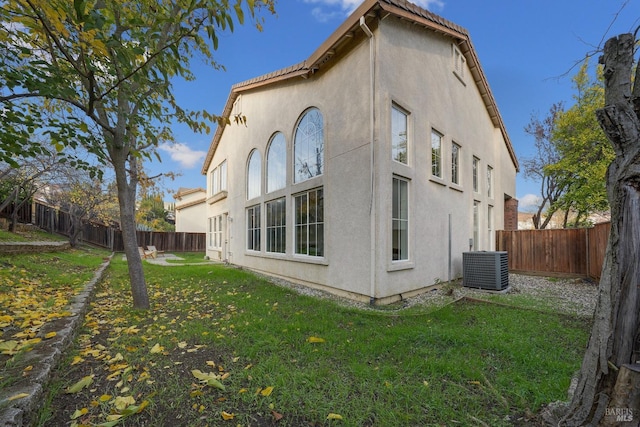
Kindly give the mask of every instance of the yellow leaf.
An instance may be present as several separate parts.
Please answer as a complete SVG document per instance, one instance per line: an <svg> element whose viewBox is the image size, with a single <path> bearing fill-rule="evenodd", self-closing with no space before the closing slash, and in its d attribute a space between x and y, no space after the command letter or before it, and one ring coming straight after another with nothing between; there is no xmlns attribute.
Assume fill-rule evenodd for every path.
<svg viewBox="0 0 640 427"><path fill-rule="evenodd" d="M224 420L232 420L235 416L235 414L233 413L228 413L222 410L221 415Z"/></svg>
<svg viewBox="0 0 640 427"><path fill-rule="evenodd" d="M112 395L104 394L100 396L98 400L101 402L106 402L112 399Z"/></svg>
<svg viewBox="0 0 640 427"><path fill-rule="evenodd" d="M179 342L178 345L179 348L182 349L186 348L188 344L186 342L182 341L183 342Z"/></svg>
<svg viewBox="0 0 640 427"><path fill-rule="evenodd" d="M151 348L150 353L154 354L155 353L160 353L165 350L164 349L163 347L158 344L160 343L157 343Z"/></svg>
<svg viewBox="0 0 640 427"><path fill-rule="evenodd" d="M312 343L324 343L325 341L324 339L319 337L312 336L307 339L307 342Z"/></svg>
<svg viewBox="0 0 640 427"><path fill-rule="evenodd" d="M86 407L84 408L75 410L73 414L72 414L70 418L73 420L74 420L88 413L88 409Z"/></svg>
<svg viewBox="0 0 640 427"><path fill-rule="evenodd" d="M49 339L55 337L57 334L57 332L53 331L48 333L44 336L45 339Z"/></svg>
<svg viewBox="0 0 640 427"><path fill-rule="evenodd" d="M328 420L341 420L344 418L339 414L333 413L329 413L327 417Z"/></svg>
<svg viewBox="0 0 640 427"><path fill-rule="evenodd" d="M0 353L10 355L15 354L18 345L18 341L12 340L8 341L0 342Z"/></svg>
<svg viewBox="0 0 640 427"><path fill-rule="evenodd" d="M200 396L204 394L201 390L195 390L190 392L190 397L195 397Z"/></svg>
<svg viewBox="0 0 640 427"><path fill-rule="evenodd" d="M469 381L469 384L475 385L479 385L478 386L482 384L478 381Z"/></svg>
<svg viewBox="0 0 640 427"><path fill-rule="evenodd" d="M270 396L273 391L274 387L270 386L268 387L267 387L260 392L262 396Z"/></svg>
<svg viewBox="0 0 640 427"><path fill-rule="evenodd" d="M216 365L214 361L206 361L206 363L208 366L215 367Z"/></svg>
<svg viewBox="0 0 640 427"><path fill-rule="evenodd" d="M79 356L75 356L72 362L71 361L71 365L75 365L80 363L84 361L84 359L83 358Z"/></svg>
<svg viewBox="0 0 640 427"><path fill-rule="evenodd" d="M237 392L241 393L245 393L249 391L245 388L242 388Z"/></svg>
<svg viewBox="0 0 640 427"><path fill-rule="evenodd" d="M27 397L30 395L27 393L20 393L15 395L14 395L7 399L9 401L11 401Z"/></svg>
<svg viewBox="0 0 640 427"><path fill-rule="evenodd" d="M423 384L426 388L427 387L429 386L429 382L425 380L424 379Z"/></svg>
<svg viewBox="0 0 640 427"><path fill-rule="evenodd" d="M122 411L128 407L130 405L134 405L135 403L135 399L131 396L117 396L114 401L114 405L117 410Z"/></svg>
<svg viewBox="0 0 640 427"><path fill-rule="evenodd" d="M83 389L83 388L87 387L92 383L94 375L90 375L84 377L76 383L66 389L66 393L77 393Z"/></svg>

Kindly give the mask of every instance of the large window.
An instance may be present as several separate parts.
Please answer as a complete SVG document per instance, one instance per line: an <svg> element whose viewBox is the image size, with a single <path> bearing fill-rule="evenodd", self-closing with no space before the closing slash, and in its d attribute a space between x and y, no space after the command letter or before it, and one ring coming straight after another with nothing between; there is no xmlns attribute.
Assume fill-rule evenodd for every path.
<svg viewBox="0 0 640 427"><path fill-rule="evenodd" d="M247 208L247 250L260 251L260 246L261 228L260 205L257 205Z"/></svg>
<svg viewBox="0 0 640 427"><path fill-rule="evenodd" d="M473 157L472 166L472 179L473 191L477 193L478 192L479 192L479 159L475 157Z"/></svg>
<svg viewBox="0 0 640 427"><path fill-rule="evenodd" d="M460 147L457 143L452 143L451 158L451 180L453 184L460 184L459 168L460 158Z"/></svg>
<svg viewBox="0 0 640 427"><path fill-rule="evenodd" d="M431 163L432 171L431 169L432 176L442 178L442 134L432 129L431 136Z"/></svg>
<svg viewBox="0 0 640 427"><path fill-rule="evenodd" d="M286 251L286 201L284 197L276 200L266 203L266 252L285 253Z"/></svg>
<svg viewBox="0 0 640 427"><path fill-rule="evenodd" d="M294 182L301 182L323 174L324 166L324 128L322 115L318 109L312 108L303 115L297 126L294 139Z"/></svg>
<svg viewBox="0 0 640 427"><path fill-rule="evenodd" d="M406 164L408 163L408 125L407 114L394 105L392 108L391 127L392 137L391 135L392 155L393 160Z"/></svg>
<svg viewBox="0 0 640 427"><path fill-rule="evenodd" d="M253 150L250 155L247 170L247 200L260 196L261 192L261 158L260 154L257 150Z"/></svg>
<svg viewBox="0 0 640 427"><path fill-rule="evenodd" d="M319 257L324 256L324 209L323 188L309 191L295 196L295 253L300 254Z"/></svg>
<svg viewBox="0 0 640 427"><path fill-rule="evenodd" d="M284 188L286 185L286 143L284 135L278 131L271 139L267 154L267 193L272 192Z"/></svg>
<svg viewBox="0 0 640 427"><path fill-rule="evenodd" d="M214 217L210 218L209 229L210 233L209 246L214 249L222 249L222 214Z"/></svg>
<svg viewBox="0 0 640 427"><path fill-rule="evenodd" d="M493 197L493 169L491 166L487 166L487 196L491 198Z"/></svg>
<svg viewBox="0 0 640 427"><path fill-rule="evenodd" d="M395 177L393 178L392 211L392 261L409 260L409 210L408 205L409 201L408 196L408 181Z"/></svg>
<svg viewBox="0 0 640 427"><path fill-rule="evenodd" d="M210 186L211 190L210 195L214 195L222 191L227 191L227 164L226 160L218 165L210 174Z"/></svg>

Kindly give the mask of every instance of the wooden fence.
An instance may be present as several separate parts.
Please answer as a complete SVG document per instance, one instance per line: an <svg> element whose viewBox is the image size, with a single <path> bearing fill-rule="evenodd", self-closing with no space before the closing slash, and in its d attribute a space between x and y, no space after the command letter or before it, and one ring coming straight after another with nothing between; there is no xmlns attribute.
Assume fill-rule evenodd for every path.
<svg viewBox="0 0 640 427"><path fill-rule="evenodd" d="M603 223L591 228L573 229L496 231L496 251L508 251L509 270L515 272L522 272L534 274L553 274L591 277L598 280L600 276L609 235L610 223Z"/></svg>
<svg viewBox="0 0 640 427"><path fill-rule="evenodd" d="M136 237L139 246L155 245L158 250L164 251L187 252L206 252L206 233L164 232L136 231ZM81 241L109 249L116 252L125 251L122 237L122 231L113 227L92 223L83 223ZM47 231L68 236L69 228L71 221L67 212L39 203L34 203L34 224Z"/></svg>

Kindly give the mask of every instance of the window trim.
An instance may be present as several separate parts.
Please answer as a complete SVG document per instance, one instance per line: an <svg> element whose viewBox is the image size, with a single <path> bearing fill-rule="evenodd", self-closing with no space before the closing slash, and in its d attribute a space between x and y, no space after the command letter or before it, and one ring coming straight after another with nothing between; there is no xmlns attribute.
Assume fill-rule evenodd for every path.
<svg viewBox="0 0 640 427"><path fill-rule="evenodd" d="M410 113L405 109L394 102L391 107L390 127L391 141L391 157L394 162L408 166L410 165L410 144L409 121ZM396 148L394 129L394 113L396 111L404 116L404 128L405 138L404 142L405 146L404 153L405 157L405 161L397 160L401 153L396 156L396 151L401 151Z"/></svg>
<svg viewBox="0 0 640 427"><path fill-rule="evenodd" d="M393 174L392 179L392 192L391 215L391 243L390 247L391 251L391 264L397 264L406 263L411 260L411 242L412 242L410 229L411 225L411 221L410 208L411 204L410 191L410 180ZM395 225L398 220L406 225L405 229L406 249L407 253L405 258L394 259L394 240L396 232ZM398 206L398 211L401 212L406 209L406 218L398 217L397 219L394 215L394 208L393 208L395 200L396 182L403 183L405 184L406 199L406 206L403 210L401 206ZM403 255L400 252L403 248L398 248L399 256ZM399 229L401 234L402 230Z"/></svg>
<svg viewBox="0 0 640 427"><path fill-rule="evenodd" d="M440 132L433 128L431 130L430 148L431 158L431 177L439 180L443 180L443 145L444 135ZM437 137L438 149L437 147L438 153L434 147L434 137ZM434 169L438 169L435 172L434 171Z"/></svg>
<svg viewBox="0 0 640 427"><path fill-rule="evenodd" d="M487 166L487 177L486 175L487 180L486 185L487 183L487 197L491 199L495 198L494 197L494 170L492 166L488 165Z"/></svg>
<svg viewBox="0 0 640 427"><path fill-rule="evenodd" d="M266 235L265 252L269 254L281 255L287 253L287 208L286 197L282 197L265 202L265 208L266 222L265 231ZM272 205L283 201L282 211L280 214L282 217L282 223L271 225L270 222L270 205ZM279 232L284 234L281 237L281 243L283 250L281 251L275 250L271 250L271 246L278 246L277 244L271 245L269 244L272 243L270 238L272 229L277 235Z"/></svg>
<svg viewBox="0 0 640 427"><path fill-rule="evenodd" d="M457 186L461 186L460 161L461 157L460 154L461 150L461 146L452 140L451 147L451 184Z"/></svg>
<svg viewBox="0 0 640 427"><path fill-rule="evenodd" d="M301 114L296 124L293 139L292 150L293 154L292 158L293 168L293 184L299 184L324 175L326 166L325 155L325 134L324 117L321 111L316 107L310 107ZM298 179L297 162L298 154L296 150L300 141L299 138L299 133L301 130L301 126L306 118L310 116L313 113L317 113L321 121L321 125L322 149L320 155L320 172L312 175L303 179ZM306 166L307 170L311 174L312 172L307 163ZM316 168L318 167L317 160L316 162Z"/></svg>
<svg viewBox="0 0 640 427"><path fill-rule="evenodd" d="M261 211L261 204L260 203L247 207L245 216L246 220L246 225L245 229L246 231L245 250L252 252L261 252L261 229L262 231L261 222L262 218ZM250 222L250 215L254 218Z"/></svg>
<svg viewBox="0 0 640 427"><path fill-rule="evenodd" d="M245 177L246 175L246 183L245 194L246 200L250 200L258 198L262 195L262 157L258 149L252 149L247 159L246 170ZM252 189L252 177L253 177L251 168L254 161L254 157L255 155L257 171L254 171L258 180L258 184L256 189ZM251 190L256 190L257 192L255 195Z"/></svg>
<svg viewBox="0 0 640 427"><path fill-rule="evenodd" d="M465 77L466 59L459 48L452 42L452 70L455 76L459 79L462 84L466 86Z"/></svg>
<svg viewBox="0 0 640 427"><path fill-rule="evenodd" d="M480 171L480 160L477 156L473 156L472 163L472 188L474 193L480 193L480 175L479 177Z"/></svg>
<svg viewBox="0 0 640 427"><path fill-rule="evenodd" d="M279 131L273 134L269 140L266 151L266 193L269 194L283 189L287 187L287 144L285 134ZM272 182L274 182L274 174L271 166L274 164L272 156L272 148L275 142L282 141L284 150L284 156L282 164L284 171L280 171L284 176L284 181L281 186L275 188L271 188Z"/></svg>
<svg viewBox="0 0 640 427"><path fill-rule="evenodd" d="M292 209L294 213L293 220L293 255L297 257L302 257L312 259L324 259L326 255L324 209L324 187L317 187L292 195L293 203ZM321 240L322 244L322 250L320 255L314 255L310 254L311 243L310 234L310 225L321 226L322 230ZM299 218L298 211L298 198L305 196L307 209L306 222L302 223L298 223ZM316 222L310 223L309 207L310 209L309 195L314 192L316 193ZM307 226L306 237L306 242L305 246L306 252L298 252L299 247L298 232L299 227L303 227ZM322 200L322 206L321 221L318 221L318 200ZM318 245L317 236L321 235L317 233L316 227L316 248ZM321 199L317 197L317 192L321 192Z"/></svg>

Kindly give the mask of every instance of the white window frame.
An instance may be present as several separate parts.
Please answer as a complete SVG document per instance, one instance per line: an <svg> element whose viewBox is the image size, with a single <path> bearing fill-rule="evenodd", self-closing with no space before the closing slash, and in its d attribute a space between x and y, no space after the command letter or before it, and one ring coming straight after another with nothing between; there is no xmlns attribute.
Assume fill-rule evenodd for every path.
<svg viewBox="0 0 640 427"><path fill-rule="evenodd" d="M479 184L480 164L480 159L474 156L472 162L472 184L473 190L476 194L480 192Z"/></svg>
<svg viewBox="0 0 640 427"><path fill-rule="evenodd" d="M466 63L466 59L459 48L454 44L452 44L452 50L453 72L464 84Z"/></svg>
<svg viewBox="0 0 640 427"><path fill-rule="evenodd" d="M324 229L325 225L324 218L324 196L323 187L319 187L294 195L294 251L295 255L299 255L320 258L324 257L325 252L324 237ZM310 194L315 193L315 205L312 206ZM300 242L300 236L304 236L304 242ZM310 214L313 208L315 212L314 217ZM305 222L299 222L302 217ZM311 250L315 246L315 252ZM304 209L305 213L299 212ZM315 230L314 234L311 230Z"/></svg>
<svg viewBox="0 0 640 427"><path fill-rule="evenodd" d="M452 142L451 157L451 182L456 185L460 185L461 182L460 177L460 156L461 146L454 142Z"/></svg>
<svg viewBox="0 0 640 427"><path fill-rule="evenodd" d="M250 153L247 161L246 174L246 199L249 200L259 197L262 193L262 157L260 153L257 149L253 149Z"/></svg>
<svg viewBox="0 0 640 427"><path fill-rule="evenodd" d="M282 197L265 203L266 225L266 245L265 250L269 253L286 253L286 211L286 197Z"/></svg>
<svg viewBox="0 0 640 427"><path fill-rule="evenodd" d="M293 144L294 183L300 183L324 174L325 161L324 158L324 117L318 108L310 108L301 115L296 127ZM314 167L309 166L311 161L315 162ZM315 153L310 153L312 148L315 149ZM306 174L302 172L306 170Z"/></svg>
<svg viewBox="0 0 640 427"><path fill-rule="evenodd" d="M261 204L257 204L246 208L246 232L247 230L246 249L250 251L260 252L261 248Z"/></svg>
<svg viewBox="0 0 640 427"><path fill-rule="evenodd" d="M407 165L409 164L409 113L396 104L392 104L391 117L391 156L394 161ZM405 119L400 124L396 123L396 117Z"/></svg>
<svg viewBox="0 0 640 427"><path fill-rule="evenodd" d="M443 178L442 158L443 150L443 134L434 129L431 129L431 176L441 179Z"/></svg>
<svg viewBox="0 0 640 427"><path fill-rule="evenodd" d="M487 195L489 198L493 198L493 190L494 192L493 186L494 182L493 175L493 167L489 165L487 167Z"/></svg>
<svg viewBox="0 0 640 427"><path fill-rule="evenodd" d="M391 230L392 234L391 239L391 257L392 263L402 262L406 262L410 260L410 213L410 180L393 175L392 184L392 204L391 221L392 219ZM402 201L400 195L396 193L396 183L404 183L406 195L405 199L406 207L401 206ZM402 253L404 248L407 254ZM399 226L404 224L404 228ZM397 209L393 208L397 205Z"/></svg>

